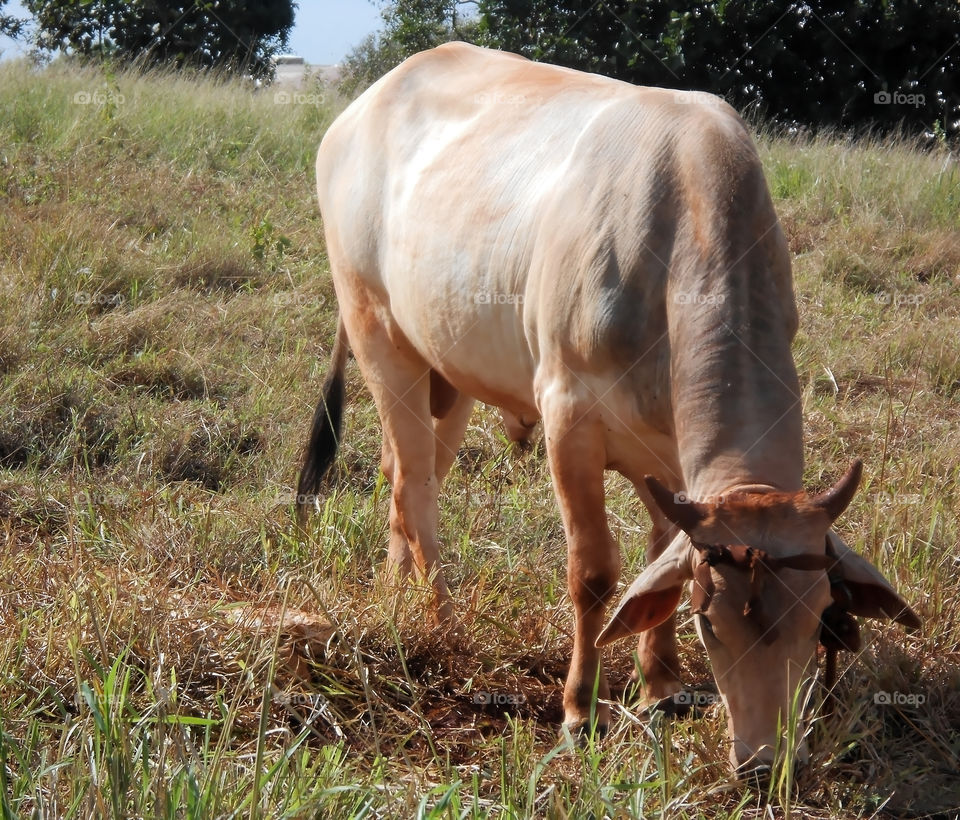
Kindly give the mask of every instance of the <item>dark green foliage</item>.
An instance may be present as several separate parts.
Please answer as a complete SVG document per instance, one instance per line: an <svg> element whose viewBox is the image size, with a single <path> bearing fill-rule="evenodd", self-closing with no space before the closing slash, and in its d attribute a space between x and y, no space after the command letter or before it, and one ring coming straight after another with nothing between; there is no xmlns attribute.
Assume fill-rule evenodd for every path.
<svg viewBox="0 0 960 820"><path fill-rule="evenodd" d="M239 70L257 75L270 74L270 57L285 48L297 5L289 0L223 0L212 2L142 0L135 3L107 0L80 2L76 0L27 0L26 4L37 22L36 45L42 51L66 51L82 57L110 57L124 62L139 61L145 64L170 64L203 68L215 67Z"/></svg>
<svg viewBox="0 0 960 820"><path fill-rule="evenodd" d="M0 36L6 36L14 39L21 35L24 21L11 15L2 13L2 8L7 4L8 0L0 0Z"/></svg>
<svg viewBox="0 0 960 820"><path fill-rule="evenodd" d="M911 130L932 130L952 136L960 116L960 5L950 0L812 0L808 2L761 2L757 0L648 0L480 0L480 41L537 59L616 77L640 84L702 90L720 94L740 110L754 109L785 124L844 127L874 124L885 131L904 125Z"/></svg>

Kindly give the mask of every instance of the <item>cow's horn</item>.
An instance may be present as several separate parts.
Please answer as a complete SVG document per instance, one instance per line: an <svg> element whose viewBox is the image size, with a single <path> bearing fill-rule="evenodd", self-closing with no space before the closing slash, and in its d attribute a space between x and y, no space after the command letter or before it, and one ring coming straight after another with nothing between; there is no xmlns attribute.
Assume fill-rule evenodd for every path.
<svg viewBox="0 0 960 820"><path fill-rule="evenodd" d="M831 521L835 521L840 516L850 503L857 489L861 478L863 465L861 459L856 459L851 465L847 471L836 483L833 487L819 494L812 499L814 505L827 513Z"/></svg>
<svg viewBox="0 0 960 820"><path fill-rule="evenodd" d="M659 509L667 519L689 535L709 514L709 507L702 503L694 501L682 493L674 493L658 481L655 477L649 475L644 477L644 482Z"/></svg>

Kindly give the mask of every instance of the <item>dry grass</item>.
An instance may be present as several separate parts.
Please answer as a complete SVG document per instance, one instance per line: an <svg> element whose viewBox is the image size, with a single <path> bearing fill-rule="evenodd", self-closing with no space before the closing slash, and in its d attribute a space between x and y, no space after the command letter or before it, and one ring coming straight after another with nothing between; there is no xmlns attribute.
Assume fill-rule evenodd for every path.
<svg viewBox="0 0 960 820"><path fill-rule="evenodd" d="M762 817L956 817L960 811L960 698L957 558L960 467L960 172L952 156L899 143L761 136L761 150L793 252L803 329L794 349L804 388L809 483L822 487L858 455L868 464L866 484L842 523L844 537L880 566L926 619L923 635L907 636L887 624L869 628L866 650L844 671L838 716L814 722L812 764L763 795L730 779L719 706L695 720L646 719L629 707L629 646L610 653L618 716L611 737L578 749L556 735L572 619L565 593L563 537L541 451L522 455L509 450L494 413L477 413L441 503L449 575L469 638L454 647L423 626L423 593L394 594L379 577L386 541L387 490L378 475L379 432L371 403L351 367L347 432L336 478L307 538L300 538L290 518L297 458L330 350L334 308L311 181L311 154L338 104L283 106L239 86L158 75L116 76L0 65L0 377L0 522L6 539L0 567L0 774L5 814L48 816ZM647 523L625 482L610 477L610 516L631 576L641 566ZM709 671L686 619L681 650L689 683L709 685ZM906 704L878 704L879 692L903 693ZM101 94L97 103L73 104L79 91Z"/></svg>

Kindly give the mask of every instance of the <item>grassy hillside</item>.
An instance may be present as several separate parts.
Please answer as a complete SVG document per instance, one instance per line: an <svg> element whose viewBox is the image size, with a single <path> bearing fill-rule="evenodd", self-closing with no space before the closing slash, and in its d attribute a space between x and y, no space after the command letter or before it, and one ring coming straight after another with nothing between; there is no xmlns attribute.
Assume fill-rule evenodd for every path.
<svg viewBox="0 0 960 820"><path fill-rule="evenodd" d="M604 742L574 749L556 734L572 621L566 594L563 538L541 449L524 456L509 449L494 412L477 412L441 502L448 574L471 641L452 648L424 626L422 593L392 596L378 576L386 548L387 488L378 476L379 440L375 413L352 364L346 437L335 482L304 539L292 525L291 510L299 453L329 354L335 311L312 183L313 152L340 104L317 93L286 101L233 84L46 69L0 64L0 526L0 782L5 812L21 816L761 817L765 797L728 777L723 710L712 706L697 720L648 720L618 700L615 729ZM960 803L960 633L958 564L960 488L960 170L951 155L898 143L761 136L761 152L793 253L802 327L794 350L804 390L809 486L824 487L858 455L868 467L863 488L839 526L846 540L877 563L926 619L923 634L908 636L884 623L866 627L867 649L846 661L836 718L814 722L812 763L772 784L775 813L806 817L955 816ZM628 581L641 566L648 522L623 481L610 477L610 518L625 552ZM707 685L711 678L683 605L681 637L687 682ZM626 642L609 653L613 681L623 691L633 663Z"/></svg>

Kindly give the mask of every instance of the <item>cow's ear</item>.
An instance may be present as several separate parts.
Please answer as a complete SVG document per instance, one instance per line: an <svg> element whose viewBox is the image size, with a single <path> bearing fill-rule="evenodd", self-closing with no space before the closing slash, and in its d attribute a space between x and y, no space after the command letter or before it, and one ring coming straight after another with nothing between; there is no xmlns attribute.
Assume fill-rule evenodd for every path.
<svg viewBox="0 0 960 820"><path fill-rule="evenodd" d="M653 628L666 620L676 609L681 598L684 582L692 578L692 548L686 536L680 533L659 557L642 572L623 595L610 620L596 641L596 646L601 647L627 636Z"/></svg>
<svg viewBox="0 0 960 820"><path fill-rule="evenodd" d="M909 629L918 629L921 625L920 619L886 579L872 564L849 548L834 532L830 531L827 536L840 560L840 566L844 583L851 597L846 608L852 613L863 617L891 619Z"/></svg>

